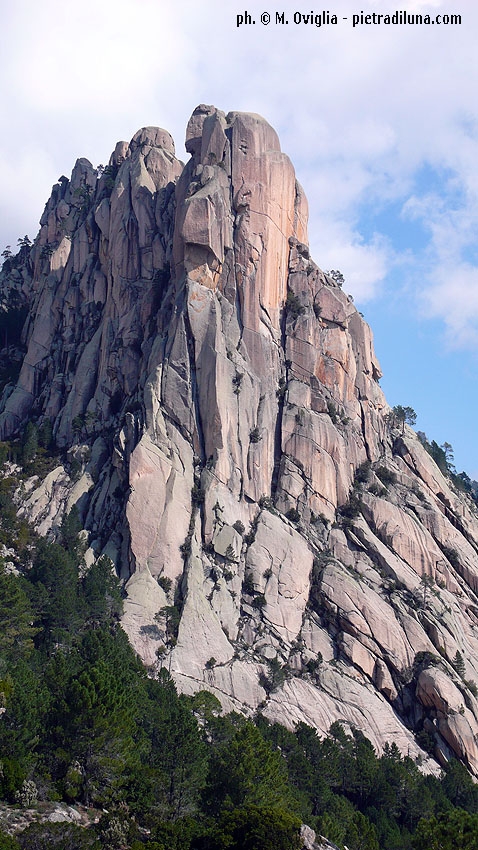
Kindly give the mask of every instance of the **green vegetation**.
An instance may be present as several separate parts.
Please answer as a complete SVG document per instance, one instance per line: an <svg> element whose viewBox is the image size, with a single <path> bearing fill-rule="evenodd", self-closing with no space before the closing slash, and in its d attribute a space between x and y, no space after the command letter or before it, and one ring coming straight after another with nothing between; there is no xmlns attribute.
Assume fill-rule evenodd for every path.
<svg viewBox="0 0 478 850"><path fill-rule="evenodd" d="M244 594L249 595L254 595L255 589L254 582L252 572L246 570L244 577L242 586L242 590Z"/></svg>
<svg viewBox="0 0 478 850"><path fill-rule="evenodd" d="M158 578L158 583L160 587L164 590L166 594L170 593L173 584L172 579L166 576L163 575Z"/></svg>
<svg viewBox="0 0 478 850"><path fill-rule="evenodd" d="M457 489L462 492L467 493L473 500L478 501L478 486L477 482L472 480L464 471L457 473L454 463L454 454L452 446L447 441L439 446L435 440L429 441L425 433L418 430L417 435L427 451L432 457L442 473L451 480Z"/></svg>
<svg viewBox="0 0 478 850"><path fill-rule="evenodd" d="M341 517L350 521L360 516L363 509L363 503L359 493L353 490L352 489L348 502L340 507L338 511Z"/></svg>
<svg viewBox="0 0 478 850"><path fill-rule="evenodd" d="M290 289L288 289L287 296L285 304L285 308L286 316L296 320L297 318L305 313L305 307L301 304L300 300L296 294Z"/></svg>
<svg viewBox="0 0 478 850"><path fill-rule="evenodd" d="M365 461L356 469L354 479L354 487L360 484L365 484L369 481L371 470L371 465L370 461Z"/></svg>
<svg viewBox="0 0 478 850"><path fill-rule="evenodd" d="M476 850L478 837L478 814L471 814L463 810L456 809L451 812L441 813L438 818L434 817L422 820L419 824L412 845L415 850Z"/></svg>
<svg viewBox="0 0 478 850"><path fill-rule="evenodd" d="M203 489L199 484L195 483L191 491L191 496L192 504L196 506L203 504L205 497L205 493Z"/></svg>
<svg viewBox="0 0 478 850"><path fill-rule="evenodd" d="M376 475L385 486L392 484L396 482L397 478L396 474L391 470L384 466L379 466L375 471Z"/></svg>
<svg viewBox="0 0 478 850"><path fill-rule="evenodd" d="M338 422L338 412L336 407L334 403L330 401L327 401L327 407L328 413L334 425Z"/></svg>
<svg viewBox="0 0 478 850"><path fill-rule="evenodd" d="M258 443L262 438L262 436L259 428L256 426L255 428L251 429L249 436L251 444L252 443Z"/></svg>
<svg viewBox="0 0 478 850"><path fill-rule="evenodd" d="M108 558L100 558L84 572L78 514L72 510L62 525L58 543L40 539L17 518L11 499L12 482L0 479L0 541L15 549L16 575L0 564L0 691L3 711L0 721L0 798L11 805L41 807L49 800L107 809L97 824L84 829L68 823L34 823L15 839L0 833L0 848L77 848L149 850L300 850L299 829L303 821L338 845L353 850L413 850L446 847L469 849L478 845L478 789L461 763L451 761L440 778L421 774L417 764L391 744L379 757L368 740L357 730L348 731L335 722L326 738L301 722L292 732L257 715L255 723L237 714L222 715L217 700L205 691L192 697L180 696L164 667L151 678L136 657L118 622L122 606L121 587ZM175 643L181 614L179 601L157 613L158 629L169 647ZM268 697L284 682L289 669L278 656L266 663L260 679ZM259 611L267 602L255 589L251 572L246 574L243 588ZM319 656L307 664L307 674L316 675L323 659ZM453 663L460 676L465 672L458 651ZM218 662L211 656L206 666L212 671Z"/></svg>
<svg viewBox="0 0 478 850"><path fill-rule="evenodd" d="M20 249L25 248L29 248L33 245L28 235L23 236L25 237L20 237L17 241L17 243Z"/></svg>
<svg viewBox="0 0 478 850"><path fill-rule="evenodd" d="M266 598L263 594L259 594L253 599L252 603L252 607L260 610L266 606L267 602Z"/></svg>
<svg viewBox="0 0 478 850"><path fill-rule="evenodd" d="M25 349L22 343L22 331L28 312L27 306L22 303L22 297L17 293L13 292L10 296L10 303L3 303L0 312L0 394L7 384L16 382L20 372ZM11 256L8 247L2 254L5 260L3 264L3 273L8 274L9 268L16 259Z"/></svg>
<svg viewBox="0 0 478 850"><path fill-rule="evenodd" d="M228 544L225 551L225 559L228 561L233 561L237 560L237 556L233 546L231 545L233 544Z"/></svg>
<svg viewBox="0 0 478 850"><path fill-rule="evenodd" d="M379 485L373 482L369 487L368 489L369 493L378 497L382 497L386 495L388 493L387 492L386 488Z"/></svg>
<svg viewBox="0 0 478 850"><path fill-rule="evenodd" d="M237 371L236 372L232 379L233 391L236 395L240 394L242 383L244 376L244 374Z"/></svg>
<svg viewBox="0 0 478 850"><path fill-rule="evenodd" d="M434 440L429 441L427 435L422 431L417 431L417 436L442 473L452 481L456 489L469 495L474 501L478 501L478 482L472 480L464 471L457 473L454 463L454 454L452 445L446 441L440 445ZM414 426L418 417L412 407L397 405L385 417L387 423L391 429L399 429L403 436L406 424ZM417 496L423 500L423 494L416 493Z"/></svg>
<svg viewBox="0 0 478 850"><path fill-rule="evenodd" d="M340 270L331 269L325 273L340 287L344 286L345 280L344 276Z"/></svg>
<svg viewBox="0 0 478 850"><path fill-rule="evenodd" d="M403 436L406 424L412 426L416 423L417 415L413 408L408 406L396 405L387 416L387 421L391 428L399 428Z"/></svg>
<svg viewBox="0 0 478 850"><path fill-rule="evenodd" d="M104 167L102 164L98 165L96 170L98 178L103 178L103 185L105 189L106 197L110 195L114 187L117 174L119 169L119 165L115 163Z"/></svg>
<svg viewBox="0 0 478 850"><path fill-rule="evenodd" d="M0 465L8 460L21 465L23 470L19 478L27 478L35 475L42 479L61 462L57 452L50 419L44 419L40 426L37 422L29 421L25 427L19 439L7 442L0 442ZM2 370L0 365L0 376Z"/></svg>
<svg viewBox="0 0 478 850"><path fill-rule="evenodd" d="M271 511L275 510L274 509L274 504L272 498L266 495L262 495L259 500L258 504L259 508Z"/></svg>
<svg viewBox="0 0 478 850"><path fill-rule="evenodd" d="M466 670L465 664L463 656L459 650L457 650L455 655L451 663L454 668L460 677L464 678Z"/></svg>
<svg viewBox="0 0 478 850"><path fill-rule="evenodd" d="M22 306L0 311L0 344L6 348L13 346L19 346L21 343L21 334L24 323L27 316L28 310L26 306Z"/></svg>

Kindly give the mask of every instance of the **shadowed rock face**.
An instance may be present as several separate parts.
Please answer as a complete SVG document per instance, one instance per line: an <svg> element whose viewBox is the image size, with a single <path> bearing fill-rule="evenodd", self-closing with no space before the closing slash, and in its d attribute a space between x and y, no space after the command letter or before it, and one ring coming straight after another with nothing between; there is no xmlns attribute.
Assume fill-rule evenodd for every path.
<svg viewBox="0 0 478 850"><path fill-rule="evenodd" d="M2 287L8 298L15 287L30 307L24 333L26 352L18 382L2 395L0 432L3 439L17 432L29 418L52 420L57 442L82 471L74 482L67 463L31 486L21 509L47 534L75 504L90 535L91 551L109 553L126 585L124 628L146 665L166 664L183 692L211 689L228 709L263 713L289 726L302 719L325 732L335 719L360 727L378 748L391 739L412 756L423 755L414 734L418 732L441 764L454 752L478 774L478 707L470 681L478 678L477 638L478 522L473 502L453 489L409 427L403 434L389 426L370 329L340 287L311 260L307 246L307 202L273 129L259 115L223 112L201 104L187 126L186 147L192 158L185 167L176 159L170 134L157 128L142 128L128 144L119 142L103 175L83 159L54 189L42 216L40 234L16 283L4 273ZM452 667L458 649L466 662L463 679Z"/></svg>

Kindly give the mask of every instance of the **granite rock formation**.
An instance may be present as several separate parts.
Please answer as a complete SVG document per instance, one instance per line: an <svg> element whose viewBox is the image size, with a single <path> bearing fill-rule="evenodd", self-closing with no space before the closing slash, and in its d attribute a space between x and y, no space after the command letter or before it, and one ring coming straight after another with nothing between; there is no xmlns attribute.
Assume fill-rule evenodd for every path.
<svg viewBox="0 0 478 850"><path fill-rule="evenodd" d="M335 719L362 729L378 750L389 740L433 769L455 754L478 775L478 705L474 680L478 681L478 516L474 502L443 475L409 426L395 427L379 384L380 372L369 327L339 284L312 261L307 245L307 201L274 131L261 116L200 105L187 126L186 147L191 159L185 166L177 159L169 133L149 126L116 147L107 168L97 170L85 158L77 161L70 180L61 177L45 207L38 236L16 267L4 266L1 287L4 308L20 303L28 310L23 332L24 355L18 380L4 388L0 409L0 439L16 435L28 421L50 422L64 459L42 482L32 479L21 496L20 510L45 534L54 534L63 516L76 506L90 540L88 554L108 553L126 587L124 627L141 658L153 670L165 664L185 693L207 688L218 696L226 709L264 714L289 726L302 719L325 733ZM465 661L457 672L457 652Z"/></svg>

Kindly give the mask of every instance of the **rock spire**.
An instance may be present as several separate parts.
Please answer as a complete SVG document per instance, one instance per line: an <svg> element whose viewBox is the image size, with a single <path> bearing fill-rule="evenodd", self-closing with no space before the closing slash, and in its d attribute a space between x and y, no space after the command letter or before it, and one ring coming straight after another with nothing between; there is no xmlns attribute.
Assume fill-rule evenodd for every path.
<svg viewBox="0 0 478 850"><path fill-rule="evenodd" d="M191 157L185 167L176 157L170 134L150 126L117 145L105 170L78 159L71 176L55 185L40 222L40 232L20 271L3 271L1 287L7 303L13 291L29 307L23 334L25 351L18 380L4 389L0 409L0 433L3 440L19 432L28 421L49 422L65 460L42 482L31 481L21 509L43 533L53 533L67 511L76 505L94 553L107 552L126 584L124 627L146 665L167 665L182 691L212 690L227 709L262 713L288 725L303 719L325 733L335 719L362 729L378 749L392 739L405 753L426 759L422 742L441 764L454 753L478 774L478 707L473 680L478 680L478 524L476 506L437 467L411 428L395 429L379 383L380 371L369 328L339 284L310 259L307 235L307 201L274 131L261 116L200 105L187 123L186 148ZM465 660L465 672L453 665L457 651Z"/></svg>

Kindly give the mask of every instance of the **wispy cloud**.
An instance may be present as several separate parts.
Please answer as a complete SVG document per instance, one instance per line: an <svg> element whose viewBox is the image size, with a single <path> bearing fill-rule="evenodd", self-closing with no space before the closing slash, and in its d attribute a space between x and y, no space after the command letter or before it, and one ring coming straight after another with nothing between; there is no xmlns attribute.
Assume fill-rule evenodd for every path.
<svg viewBox="0 0 478 850"><path fill-rule="evenodd" d="M465 348L478 349L478 267L463 262L453 267L437 267L434 272L421 298L423 308L427 315L444 319L446 327L446 338L450 348Z"/></svg>

